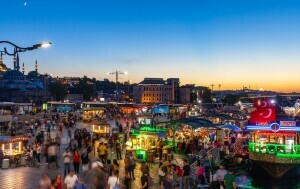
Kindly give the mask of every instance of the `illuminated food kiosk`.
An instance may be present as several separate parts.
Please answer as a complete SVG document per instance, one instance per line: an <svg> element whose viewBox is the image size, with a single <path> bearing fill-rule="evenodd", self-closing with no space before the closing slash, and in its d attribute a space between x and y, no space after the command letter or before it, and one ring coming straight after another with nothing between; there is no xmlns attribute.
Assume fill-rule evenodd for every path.
<svg viewBox="0 0 300 189"><path fill-rule="evenodd" d="M89 108L84 108L83 111L83 121L87 121L88 122L93 120L94 119L98 119L102 117L103 117L103 116L105 112L105 108L103 107L91 107Z"/></svg>
<svg viewBox="0 0 300 189"><path fill-rule="evenodd" d="M24 152L23 151L24 142L28 140L28 138L26 137L12 137L0 136L0 140L1 148L4 154L4 156L11 156L20 155Z"/></svg>
<svg viewBox="0 0 300 189"><path fill-rule="evenodd" d="M299 134L300 128L294 120L288 118L282 119L283 118L276 119L275 110L275 105L269 100L260 100L255 102L254 106L256 107L256 110L251 114L250 123L247 128L251 133L251 142L249 142L249 157L252 161L256 163L266 170L270 175L276 178L282 177L285 173L294 168L300 165L300 155Z"/></svg>
<svg viewBox="0 0 300 189"><path fill-rule="evenodd" d="M144 162L145 162L148 156L154 156L156 150L157 144L159 137L159 133L162 132L167 132L167 130L161 129L156 129L152 127L142 127L138 129L133 129L131 130L129 139L126 143L126 153L128 153L131 151L135 153L137 158L137 160Z"/></svg>
<svg viewBox="0 0 300 189"><path fill-rule="evenodd" d="M103 122L95 121L91 123L91 127L93 128L91 128L93 133L97 135L107 135L110 133L109 124L107 122Z"/></svg>

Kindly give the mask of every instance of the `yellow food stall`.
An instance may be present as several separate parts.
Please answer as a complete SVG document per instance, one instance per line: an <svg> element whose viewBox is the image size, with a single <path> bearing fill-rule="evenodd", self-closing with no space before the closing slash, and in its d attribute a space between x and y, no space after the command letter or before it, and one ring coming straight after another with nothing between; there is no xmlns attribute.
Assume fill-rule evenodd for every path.
<svg viewBox="0 0 300 189"><path fill-rule="evenodd" d="M92 129L91 127L93 133L97 135L109 135L110 131L109 124L107 122L103 122L95 121L96 122L92 122L91 125Z"/></svg>
<svg viewBox="0 0 300 189"><path fill-rule="evenodd" d="M21 156L24 152L23 147L24 149L24 142L28 140L28 138L26 137L12 137L0 136L0 142L1 148L4 154L4 158L2 159L9 159L9 162L12 163L17 163L20 161L21 157Z"/></svg>
<svg viewBox="0 0 300 189"><path fill-rule="evenodd" d="M91 107L89 108L84 108L83 111L83 121L92 121L94 119L99 119L99 118L103 117L103 116L105 112L105 108L103 107Z"/></svg>

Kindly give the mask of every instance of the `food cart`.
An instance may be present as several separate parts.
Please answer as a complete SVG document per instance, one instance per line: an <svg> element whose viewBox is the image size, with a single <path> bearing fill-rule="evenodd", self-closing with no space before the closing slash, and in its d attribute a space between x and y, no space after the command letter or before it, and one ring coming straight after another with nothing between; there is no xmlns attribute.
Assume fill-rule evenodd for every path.
<svg viewBox="0 0 300 189"><path fill-rule="evenodd" d="M0 142L1 148L4 154L3 162L4 164L7 163L7 165L1 167L5 167L10 164L18 164L21 158L21 156L24 152L23 147L24 149L24 143L29 140L28 139L27 137L12 137L0 136Z"/></svg>
<svg viewBox="0 0 300 189"><path fill-rule="evenodd" d="M93 133L98 136L105 136L109 135L110 131L109 124L107 122L103 122L95 121L91 123L91 128Z"/></svg>
<svg viewBox="0 0 300 189"><path fill-rule="evenodd" d="M103 107L91 107L89 108L84 108L83 111L83 121L85 121L89 122L93 120L94 119L99 119L103 117L105 113L105 108Z"/></svg>
<svg viewBox="0 0 300 189"><path fill-rule="evenodd" d="M137 160L142 162L149 161L153 160L156 152L157 143L159 138L159 132L167 132L167 130L160 129L156 129L151 127L142 127L136 130L134 129L130 132L130 136L127 142L126 143L126 154L130 152L131 151L136 154Z"/></svg>

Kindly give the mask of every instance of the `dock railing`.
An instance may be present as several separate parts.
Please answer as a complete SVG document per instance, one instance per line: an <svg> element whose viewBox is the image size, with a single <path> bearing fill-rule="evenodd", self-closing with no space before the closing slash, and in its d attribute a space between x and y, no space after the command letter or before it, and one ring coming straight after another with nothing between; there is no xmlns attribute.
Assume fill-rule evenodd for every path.
<svg viewBox="0 0 300 189"><path fill-rule="evenodd" d="M249 151L252 152L260 153L265 154L273 154L279 156L277 157L294 158L300 158L300 145L288 144L283 144L265 143L266 144L259 143L249 142Z"/></svg>

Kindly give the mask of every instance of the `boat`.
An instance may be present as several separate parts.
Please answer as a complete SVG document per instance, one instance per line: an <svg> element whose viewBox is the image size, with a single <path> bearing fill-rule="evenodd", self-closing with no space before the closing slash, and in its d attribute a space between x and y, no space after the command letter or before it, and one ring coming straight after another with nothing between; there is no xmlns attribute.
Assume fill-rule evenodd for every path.
<svg viewBox="0 0 300 189"><path fill-rule="evenodd" d="M249 142L249 158L252 162L257 164L269 173L271 177L280 178L284 175L289 171L300 166L300 144L299 136L300 126L296 124L296 121L290 118L280 118L276 115L276 111L275 102L269 99L259 99L254 102L255 111L251 113L249 123L246 130L250 131L251 137L251 142Z"/></svg>

